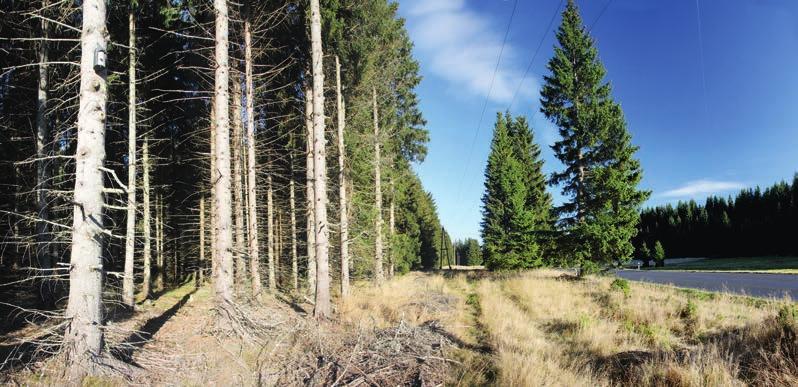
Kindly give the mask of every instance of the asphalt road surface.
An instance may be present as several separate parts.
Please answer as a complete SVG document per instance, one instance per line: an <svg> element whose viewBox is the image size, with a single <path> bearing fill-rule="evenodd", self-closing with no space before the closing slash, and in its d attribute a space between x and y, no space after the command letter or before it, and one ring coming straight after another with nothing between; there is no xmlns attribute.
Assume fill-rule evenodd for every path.
<svg viewBox="0 0 798 387"><path fill-rule="evenodd" d="M631 280L664 284L668 284L681 287L748 295L751 296L768 298L772 297L781 298L788 294L793 300L798 300L798 275L782 274L727 273L709 272L650 271L626 270L620 270L615 273L620 277Z"/></svg>

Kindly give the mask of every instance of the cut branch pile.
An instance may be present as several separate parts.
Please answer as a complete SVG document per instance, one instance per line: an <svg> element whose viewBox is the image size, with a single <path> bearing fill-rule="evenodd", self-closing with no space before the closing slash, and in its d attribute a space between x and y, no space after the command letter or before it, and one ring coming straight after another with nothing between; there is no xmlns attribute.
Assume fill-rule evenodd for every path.
<svg viewBox="0 0 798 387"><path fill-rule="evenodd" d="M298 364L284 368L278 378L277 385L303 385L307 386L328 385L361 386L403 385L426 386L441 385L444 381L451 363L458 363L446 357L446 349L454 346L453 342L440 330L436 321L431 321L419 326L413 326L402 322L396 327L380 329L359 329L345 336L343 340L336 341L332 334L319 334L315 337L306 335L309 346L303 357L298 357Z"/></svg>

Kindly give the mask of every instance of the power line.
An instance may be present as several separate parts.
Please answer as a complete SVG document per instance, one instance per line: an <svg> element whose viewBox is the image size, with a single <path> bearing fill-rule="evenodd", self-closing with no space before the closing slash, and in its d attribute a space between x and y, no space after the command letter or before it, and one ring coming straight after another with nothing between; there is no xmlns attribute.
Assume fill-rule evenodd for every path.
<svg viewBox="0 0 798 387"><path fill-rule="evenodd" d="M518 4L518 0L515 0L507 26L494 71L491 80L488 92L486 96L478 123L468 154L463 174L458 185L457 201L459 201L461 195L463 182L468 171L469 164L480 130L492 91L495 81L495 79L499 69L503 53Z"/></svg>
<svg viewBox="0 0 798 387"><path fill-rule="evenodd" d="M613 0L608 0L607 2L593 22L588 30L588 32L592 31L595 26L604 14L605 12L609 7Z"/></svg>
<svg viewBox="0 0 798 387"><path fill-rule="evenodd" d="M512 108L527 76L532 67L535 60L538 55L541 48L546 38L551 30L552 30L553 24L565 0L561 0L554 12L544 32L544 34L532 56L519 84L514 93L513 98L508 108L508 110Z"/></svg>
<svg viewBox="0 0 798 387"><path fill-rule="evenodd" d="M699 0L695 0L696 8L696 14L698 30L699 57L702 82L703 100L704 104L705 114L705 118L707 118L709 114L707 92L705 69L702 28L700 7Z"/></svg>

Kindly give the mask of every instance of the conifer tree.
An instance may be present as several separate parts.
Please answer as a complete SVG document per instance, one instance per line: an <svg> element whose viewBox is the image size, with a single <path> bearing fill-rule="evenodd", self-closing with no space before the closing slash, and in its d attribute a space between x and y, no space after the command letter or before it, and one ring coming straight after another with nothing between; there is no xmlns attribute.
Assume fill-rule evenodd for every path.
<svg viewBox="0 0 798 387"><path fill-rule="evenodd" d="M482 200L483 208L482 233L485 265L490 269L515 269L532 267L540 264L540 250L535 238L535 215L527 206L527 190L525 184L525 173L516 155L516 149L508 127L514 125L512 116L498 113L485 176L485 193Z"/></svg>
<svg viewBox="0 0 798 387"><path fill-rule="evenodd" d="M565 165L565 170L552 175L550 184L559 185L567 199L557 210L562 225L565 229L559 244L561 248L560 254L581 267L586 266L586 262L603 263L627 260L634 251L630 240L636 234L637 212L640 205L648 197L648 192L638 190L637 186L642 177L641 164L633 157L637 149L632 145L620 106L613 101L609 84L603 80L606 72L598 57L598 52L582 21L574 1L569 0L557 34L558 45L554 50L554 56L548 63L549 76L544 77L545 84L541 92L541 111L558 126L562 139L554 144L553 149L557 158Z"/></svg>

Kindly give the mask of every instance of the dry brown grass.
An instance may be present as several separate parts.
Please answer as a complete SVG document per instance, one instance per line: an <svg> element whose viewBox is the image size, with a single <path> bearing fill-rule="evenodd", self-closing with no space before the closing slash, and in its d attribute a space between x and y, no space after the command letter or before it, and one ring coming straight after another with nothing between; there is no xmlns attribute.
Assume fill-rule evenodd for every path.
<svg viewBox="0 0 798 387"><path fill-rule="evenodd" d="M590 276L580 281L563 277L561 271L541 270L517 274L495 274L471 271L444 275L412 273L376 287L369 283L358 283L349 299L337 303L336 320L318 323L300 309L310 310L313 305L295 304L271 296L243 305L247 312L273 322L254 345L215 327L211 292L207 286L189 294L184 290L165 295L148 311L125 323L156 327L152 340L130 349L130 360L144 369L132 382L137 384L226 385L392 385L525 386L536 385L591 386L729 386L746 385L779 386L798 385L798 310L790 301L754 301L745 298L681 290L662 286L631 283L626 293L623 286L611 287L612 278ZM49 363L31 372L8 379L26 384L58 384L57 364ZM88 384L108 385L127 384L129 379L89 379ZM109 328L109 341L118 342L112 330L124 331L121 326Z"/></svg>
<svg viewBox="0 0 798 387"><path fill-rule="evenodd" d="M797 380L796 356L798 349L794 327L786 327L773 318L787 301L754 302L734 296L700 294L661 286L632 283L629 293L611 289L612 278L589 277L581 281L564 281L559 272L542 270L526 273L519 277L479 283L479 294L485 305L484 318L496 349L500 385L554 384L559 385L662 385L695 386L768 385L796 385Z"/></svg>

